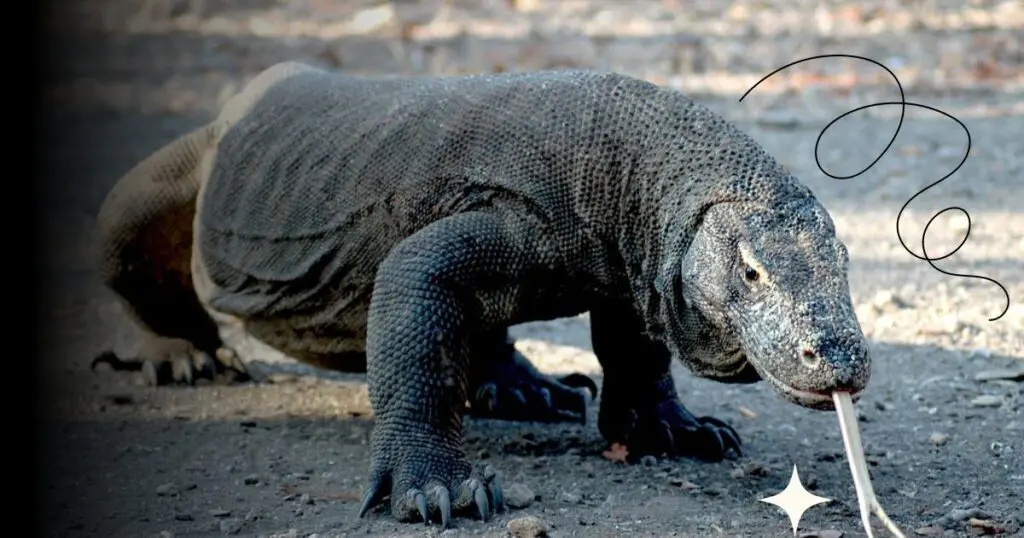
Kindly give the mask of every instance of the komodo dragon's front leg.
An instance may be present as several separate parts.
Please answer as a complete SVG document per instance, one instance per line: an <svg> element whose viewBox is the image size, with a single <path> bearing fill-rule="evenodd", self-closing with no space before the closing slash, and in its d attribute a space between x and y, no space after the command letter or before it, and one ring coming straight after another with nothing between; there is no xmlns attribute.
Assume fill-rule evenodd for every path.
<svg viewBox="0 0 1024 538"><path fill-rule="evenodd" d="M642 332L643 326L638 316L629 314L628 305L604 305L590 312L593 350L602 367L604 379L599 410L598 428L608 442L626 444L632 453L677 456L690 456L711 461L720 461L731 449L740 455L741 441L731 426L713 417L697 417L684 407L679 398L670 370L671 354L665 346L646 337Z"/></svg>
<svg viewBox="0 0 1024 538"><path fill-rule="evenodd" d="M531 300L544 300L525 286L549 266L537 247L526 243L532 235L494 214L462 213L434 222L396 245L378 269L368 317L367 364L369 395L376 419L371 438L371 467L360 516L390 493L392 514L401 521L439 519L446 527L453 513L474 509L484 518L503 506L501 489L492 473L475 471L462 450L462 412L470 383L471 361L483 356L474 347L481 335L503 328L530 311Z"/></svg>

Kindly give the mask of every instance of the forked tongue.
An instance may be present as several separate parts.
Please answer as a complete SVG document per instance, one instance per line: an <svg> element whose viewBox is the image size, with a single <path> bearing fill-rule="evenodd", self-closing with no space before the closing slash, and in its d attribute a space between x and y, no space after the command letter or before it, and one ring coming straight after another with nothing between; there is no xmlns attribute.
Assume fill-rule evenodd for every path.
<svg viewBox="0 0 1024 538"><path fill-rule="evenodd" d="M870 515L874 514L892 534L900 538L906 537L886 514L873 491L861 441L852 399L849 393L844 391L835 391L833 396L842 434L845 449L851 470L857 496L862 523L869 538L874 538L871 526Z"/></svg>

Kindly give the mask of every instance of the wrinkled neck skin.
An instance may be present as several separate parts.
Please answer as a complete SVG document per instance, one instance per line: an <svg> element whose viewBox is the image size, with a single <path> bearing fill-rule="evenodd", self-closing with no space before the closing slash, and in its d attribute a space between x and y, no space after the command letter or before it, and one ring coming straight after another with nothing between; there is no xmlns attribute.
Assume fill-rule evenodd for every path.
<svg viewBox="0 0 1024 538"><path fill-rule="evenodd" d="M656 297L659 336L671 353L695 375L725 383L752 383L761 380L761 376L751 364L740 338L740 330L728 317L720 315L724 305L716 304L714 299L699 296L683 282L687 271L699 271L704 267L724 263L726 254L692 248L696 233L686 237L670 231L670 225L661 233L666 240L662 249L653 291ZM699 231L705 214L710 211L718 211L733 204L729 202L717 203L706 201L696 207L694 229Z"/></svg>
<svg viewBox="0 0 1024 538"><path fill-rule="evenodd" d="M599 201L596 207L583 208L602 245L618 246L605 252L626 277L612 288L631 297L650 337L661 342L696 375L725 382L748 383L763 379L787 400L809 408L829 409L833 390L849 391L855 400L868 382L871 360L852 305L847 277L848 254L837 238L830 216L809 190L778 163L755 140L705 108L675 94L660 94L650 99L652 112L635 129L644 135L631 137L617 161L628 164L613 179L596 182L601 195L580 198ZM619 205L608 211L610 199Z"/></svg>

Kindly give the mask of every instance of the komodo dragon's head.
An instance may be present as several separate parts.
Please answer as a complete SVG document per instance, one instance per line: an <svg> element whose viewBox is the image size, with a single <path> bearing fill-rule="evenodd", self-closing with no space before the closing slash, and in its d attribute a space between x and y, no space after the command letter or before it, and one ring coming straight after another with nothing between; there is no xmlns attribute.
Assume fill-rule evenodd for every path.
<svg viewBox="0 0 1024 538"><path fill-rule="evenodd" d="M848 390L857 398L870 378L870 355L853 307L847 276L849 256L845 247L836 237L834 226L826 211L813 196L797 196L786 204L761 205L741 203L715 204L706 212L692 242L676 267L680 268L676 324L680 331L700 334L687 347L695 350L682 358L696 373L726 381L747 382L764 379L790 401L813 409L833 409L831 394L835 389ZM709 347L718 351L707 353Z"/></svg>

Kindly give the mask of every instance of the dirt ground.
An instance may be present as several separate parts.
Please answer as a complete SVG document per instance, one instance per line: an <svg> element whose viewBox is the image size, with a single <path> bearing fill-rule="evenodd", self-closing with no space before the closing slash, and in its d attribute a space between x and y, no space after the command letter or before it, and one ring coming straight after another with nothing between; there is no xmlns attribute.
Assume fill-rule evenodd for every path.
<svg viewBox="0 0 1024 538"><path fill-rule="evenodd" d="M286 59L363 73L447 73L575 67L612 69L684 89L749 130L814 190L832 213L851 255L851 290L875 360L874 377L858 409L876 491L889 514L911 536L1024 535L1024 373L1024 151L1024 5L1018 2L799 2L580 1L458 2L448 7L394 10L379 2L172 0L64 1L49 21L55 40L40 148L48 179L43 196L48 248L40 265L48 298L42 312L41 456L47 465L36 484L38 527L48 536L414 536L439 534L438 526L396 524L383 510L355 518L368 463L367 439L373 422L363 378L310 369L246 338L229 320L223 325L226 336L268 383L148 389L134 375L89 371L89 360L111 340L130 347L135 340L113 300L96 284L87 255L88 233L104 194L119 176L154 149L209 118L219 102L260 69ZM765 385L728 386L694 378L679 368L676 379L688 407L732 423L744 439L745 458L716 464L648 459L628 464L605 460L594 405L587 425L547 425L468 420L468 454L491 462L528 507L506 512L486 523L462 518L445 536L502 536L511 520L532 514L546 524L552 536L791 536L786 514L759 500L785 489L795 464L808 489L833 501L807 510L799 526L804 536L864 536L835 415L788 405ZM896 234L896 215L908 197L946 174L961 160L966 138L954 121L911 108L894 148L869 172L846 182L830 179L816 166L814 148L819 131L834 117L856 106L899 96L879 68L840 59L794 67L738 103L739 95L770 70L802 57L822 53L864 54L893 67L911 99L953 113L971 129L971 156L957 174L914 200L899 229L916 253L924 224L940 209L957 204L970 212L970 239L942 268L996 279L1011 295L1007 313L1004 293L992 282L944 275L904 251ZM515 327L520 346L546 372L584 372L601 381L583 317ZM895 129L899 110L889 108L856 115L826 133L820 149L821 164L835 174L858 170L875 158ZM929 253L942 253L960 241L967 229L965 218L949 212L935 221L928 238Z"/></svg>

